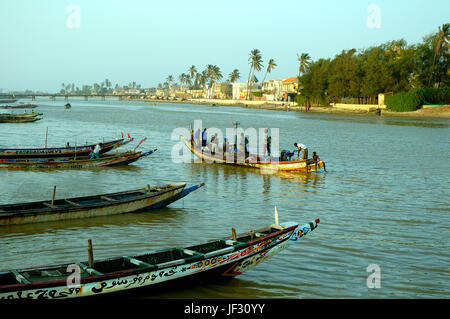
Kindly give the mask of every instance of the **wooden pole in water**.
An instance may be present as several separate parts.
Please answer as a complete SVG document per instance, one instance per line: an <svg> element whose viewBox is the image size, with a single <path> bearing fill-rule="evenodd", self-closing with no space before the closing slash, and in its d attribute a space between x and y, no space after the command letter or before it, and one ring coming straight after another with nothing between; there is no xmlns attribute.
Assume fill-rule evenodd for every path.
<svg viewBox="0 0 450 319"><path fill-rule="evenodd" d="M92 245L92 241L90 238L88 241L88 255L89 261L88 259L89 265L89 267L92 268L94 267L93 250Z"/></svg>
<svg viewBox="0 0 450 319"><path fill-rule="evenodd" d="M275 205L275 225L279 226L277 225L279 225L279 220L278 215L277 208Z"/></svg>
<svg viewBox="0 0 450 319"><path fill-rule="evenodd" d="M56 191L56 184L54 187L52 198L51 205L54 206L55 195Z"/></svg>
<svg viewBox="0 0 450 319"><path fill-rule="evenodd" d="M46 149L47 147L47 142L48 132L48 128L47 126L46 131L45 146Z"/></svg>
<svg viewBox="0 0 450 319"><path fill-rule="evenodd" d="M232 237L235 242L237 239L237 237L236 232L234 228L232 228Z"/></svg>

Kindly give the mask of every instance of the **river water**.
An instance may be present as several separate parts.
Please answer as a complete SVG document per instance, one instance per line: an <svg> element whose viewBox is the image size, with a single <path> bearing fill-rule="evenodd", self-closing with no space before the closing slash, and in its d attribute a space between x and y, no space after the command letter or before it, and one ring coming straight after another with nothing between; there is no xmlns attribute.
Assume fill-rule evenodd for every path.
<svg viewBox="0 0 450 319"><path fill-rule="evenodd" d="M125 167L81 170L0 171L0 204L51 199L53 186L57 185L56 198L63 198L119 191L153 185L186 181L188 186L204 182L205 186L167 208L156 211L70 221L0 227L0 269L21 268L87 260L87 241L92 238L95 259L135 254L167 248L188 246L231 235L231 227L241 232L266 226L274 222L274 206L277 206L280 222L295 221L302 224L320 217L321 224L312 234L235 279L142 293L144 298L450 298L449 218L450 208L449 121L444 119L426 119L356 115L339 115L165 103L154 103L92 99L88 101L71 98L72 109L66 110L62 99L52 101L43 98L35 101L40 106L34 110L44 113L43 119L34 123L0 125L0 147L44 147L48 127L48 146L64 146L68 140L72 145L112 139L124 132L135 138L135 142L123 149L133 149L143 137L148 139L139 147L143 150L158 148L156 153ZM171 152L180 141L170 138L175 128L188 127L195 120L202 120L203 127L232 128L232 121L239 121L242 128L279 128L280 148L292 148L293 141L306 144L311 152L315 150L326 163L328 173L262 175L258 170L200 163L177 163L171 160ZM379 267L380 288L368 288L373 267Z"/></svg>

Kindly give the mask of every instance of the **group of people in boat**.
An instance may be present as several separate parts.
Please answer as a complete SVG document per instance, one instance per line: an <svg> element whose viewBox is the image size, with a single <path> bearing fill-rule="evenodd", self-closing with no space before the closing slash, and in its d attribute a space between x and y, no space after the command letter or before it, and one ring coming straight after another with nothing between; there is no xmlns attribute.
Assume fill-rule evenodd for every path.
<svg viewBox="0 0 450 319"><path fill-rule="evenodd" d="M208 142L207 130L205 127L203 130L199 129L195 132L191 129L190 133L191 137L191 146L194 148L198 148L204 151L209 151L211 155L222 154L227 157L242 158L246 160L251 160L253 155L249 154L249 142L248 137L241 133L240 143L237 145L237 137L234 144L230 143L227 138L224 138L222 145L221 143L222 148L220 150L218 135L217 133L212 136L209 143ZM308 148L303 144L295 142L293 151L287 150L281 150L279 161L306 160L308 159ZM263 153L260 159L269 160L274 160L271 156L271 137L268 132L268 129L265 129L263 134ZM320 162L320 159L316 152L313 152L312 160L316 163ZM325 165L324 165L324 169L326 172Z"/></svg>

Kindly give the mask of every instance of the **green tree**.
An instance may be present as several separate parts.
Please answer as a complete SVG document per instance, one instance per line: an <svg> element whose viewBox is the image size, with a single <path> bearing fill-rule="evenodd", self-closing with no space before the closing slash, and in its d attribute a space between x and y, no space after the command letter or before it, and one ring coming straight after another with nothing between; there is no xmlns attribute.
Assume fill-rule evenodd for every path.
<svg viewBox="0 0 450 319"><path fill-rule="evenodd" d="M230 82L234 83L235 82L240 78L240 73L238 69L235 69L229 74L229 78Z"/></svg>
<svg viewBox="0 0 450 319"><path fill-rule="evenodd" d="M267 70L266 68L266 73L262 82L263 83L265 82L266 76L278 65L274 62L276 61L272 58L268 61Z"/></svg>
<svg viewBox="0 0 450 319"><path fill-rule="evenodd" d="M247 83L247 99L249 99L249 96L250 88L255 70L259 71L263 68L262 62L262 58L261 53L259 49L255 49L250 52L250 55L248 61L250 65L250 68L249 75Z"/></svg>

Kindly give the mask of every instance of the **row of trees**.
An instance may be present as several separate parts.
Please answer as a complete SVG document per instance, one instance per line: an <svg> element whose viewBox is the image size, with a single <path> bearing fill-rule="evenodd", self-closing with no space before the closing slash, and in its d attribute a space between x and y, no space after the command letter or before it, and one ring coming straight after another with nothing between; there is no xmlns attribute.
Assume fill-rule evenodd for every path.
<svg viewBox="0 0 450 319"><path fill-rule="evenodd" d="M407 91L414 88L438 87L450 85L449 60L449 24L443 24L436 33L424 37L421 43L409 45L403 39L386 43L358 51L355 49L345 50L331 59L320 59L312 62L309 55L305 53L298 57L300 63L299 74L299 95L296 100L300 103L310 103L314 102L318 104L327 105L344 97L376 96L380 93Z"/></svg>
<svg viewBox="0 0 450 319"><path fill-rule="evenodd" d="M61 94L91 94L92 91L95 91L96 94L112 94L114 90L122 89L124 90L137 89L141 89L141 85L135 82L131 82L127 84L120 86L117 82L113 88L111 81L106 79L99 83L94 83L91 85L82 85L81 88L73 83L62 83L60 91Z"/></svg>
<svg viewBox="0 0 450 319"><path fill-rule="evenodd" d="M224 78L219 66L208 64L204 70L200 72L198 71L196 66L192 65L187 72L179 75L178 80L180 85L190 89L198 89L207 88L210 92L215 84ZM255 49L250 52L248 61L250 66L249 74L247 82L247 87L250 88L254 83L258 82L254 72L260 72L263 68L262 56L259 49ZM177 84L173 75L169 75L164 83L159 83L157 88L169 90L172 86ZM225 80L230 83L235 83L241 76L239 69L235 69L227 76L229 77ZM272 57L268 62L263 81L264 82L267 76L277 65Z"/></svg>

